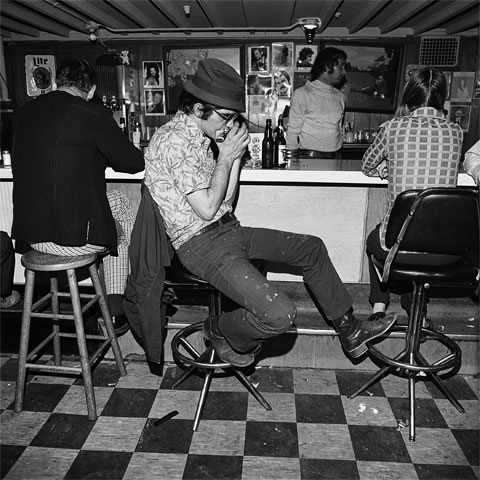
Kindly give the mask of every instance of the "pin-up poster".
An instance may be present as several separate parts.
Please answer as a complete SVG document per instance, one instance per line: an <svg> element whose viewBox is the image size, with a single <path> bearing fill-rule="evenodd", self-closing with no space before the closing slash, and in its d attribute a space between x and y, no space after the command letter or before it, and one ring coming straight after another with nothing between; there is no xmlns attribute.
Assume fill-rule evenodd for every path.
<svg viewBox="0 0 480 480"><path fill-rule="evenodd" d="M55 58L51 55L26 55L25 59L27 94L32 97L47 93L54 89L55 81Z"/></svg>

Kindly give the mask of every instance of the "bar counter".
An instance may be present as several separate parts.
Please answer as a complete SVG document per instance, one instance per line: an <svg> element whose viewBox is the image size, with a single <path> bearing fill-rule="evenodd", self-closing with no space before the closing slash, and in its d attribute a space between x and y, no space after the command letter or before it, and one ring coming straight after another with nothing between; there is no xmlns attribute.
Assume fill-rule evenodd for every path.
<svg viewBox="0 0 480 480"><path fill-rule="evenodd" d="M302 158L281 169L259 169L243 168L241 172L239 195L235 212L244 226L270 228L319 236L325 242L333 262L344 282L368 282L365 253L365 239L368 234L382 218L386 202L387 182L376 177L368 177L361 173L361 161L357 159L320 159ZM106 170L107 188L121 190L129 197L136 212L140 198L140 184L145 173L129 174L116 172L109 168ZM10 168L0 168L0 228L10 233L12 221L12 174ZM301 281L300 272L273 266L267 276L273 280ZM475 186L473 179L463 172L459 174L458 186ZM16 258L15 283L23 283L24 279L19 256Z"/></svg>

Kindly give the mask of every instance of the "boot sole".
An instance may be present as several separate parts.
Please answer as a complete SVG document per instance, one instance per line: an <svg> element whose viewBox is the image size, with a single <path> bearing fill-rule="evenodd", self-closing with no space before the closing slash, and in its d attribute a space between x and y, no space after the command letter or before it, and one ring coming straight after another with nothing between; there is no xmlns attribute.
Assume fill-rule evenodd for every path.
<svg viewBox="0 0 480 480"><path fill-rule="evenodd" d="M397 318L397 314L395 314L395 316L393 320L390 325L387 326L383 331L368 339L354 349L350 351L347 350L347 352L351 357L356 358L360 357L362 355L368 351L366 344L367 343L385 334L395 323Z"/></svg>

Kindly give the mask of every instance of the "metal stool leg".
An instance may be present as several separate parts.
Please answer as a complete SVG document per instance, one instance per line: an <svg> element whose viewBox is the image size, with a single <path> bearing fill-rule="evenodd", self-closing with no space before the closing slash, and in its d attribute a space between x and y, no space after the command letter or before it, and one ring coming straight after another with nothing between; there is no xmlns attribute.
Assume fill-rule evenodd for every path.
<svg viewBox="0 0 480 480"><path fill-rule="evenodd" d="M244 373L239 370L235 367L231 367L234 373L237 378L247 389L254 397L267 411L271 411L273 409L266 400L249 380Z"/></svg>
<svg viewBox="0 0 480 480"><path fill-rule="evenodd" d="M14 410L17 414L22 411L24 398L26 378L26 366L29 342L31 319L31 315L33 299L33 294L35 278L35 272L30 270L26 270L26 282L24 296L24 303L22 315L22 320L20 341L17 376L15 398Z"/></svg>
<svg viewBox="0 0 480 480"><path fill-rule="evenodd" d="M104 321L107 332L111 340L111 345L115 360L121 376L127 375L127 373L118 340L115 334L111 317L108 309L106 300L99 276L96 264L92 264L89 268L90 275L97 295L99 296L99 303Z"/></svg>
<svg viewBox="0 0 480 480"><path fill-rule="evenodd" d="M77 341L80 356L80 360L84 384L87 405L88 417L91 421L97 419L95 398L89 357L87 349L81 304L76 276L74 269L68 269L67 274L71 298L73 310Z"/></svg>
<svg viewBox="0 0 480 480"><path fill-rule="evenodd" d="M200 420L204 407L207 396L211 383L214 369L209 369L205 374L204 380L199 399L197 406L196 412L194 418L193 431L197 431ZM211 363L213 363L215 355L215 352L212 348L207 360Z"/></svg>

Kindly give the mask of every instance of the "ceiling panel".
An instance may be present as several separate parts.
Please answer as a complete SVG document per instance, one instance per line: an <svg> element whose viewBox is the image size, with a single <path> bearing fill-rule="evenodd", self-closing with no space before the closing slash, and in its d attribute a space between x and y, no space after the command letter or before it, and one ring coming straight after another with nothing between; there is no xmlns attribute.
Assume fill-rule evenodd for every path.
<svg viewBox="0 0 480 480"><path fill-rule="evenodd" d="M302 29L296 24L301 17L320 17L322 24L316 36L363 37L385 35L399 37L417 34L442 35L448 34L479 35L479 0L212 0L1 0L0 21L2 39L9 40L78 40L88 37L87 23L93 22L101 26L104 38L112 38L119 34L131 33L148 37L150 33L161 33L164 29L179 38L201 32L203 37L232 33L262 37L276 32L297 38L302 38ZM186 15L184 9L186 5L190 7L190 14Z"/></svg>

